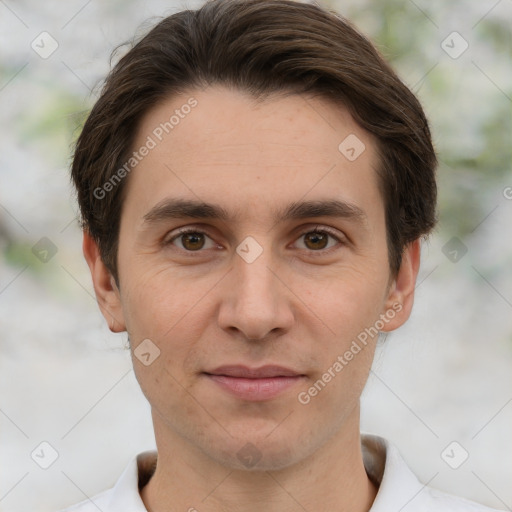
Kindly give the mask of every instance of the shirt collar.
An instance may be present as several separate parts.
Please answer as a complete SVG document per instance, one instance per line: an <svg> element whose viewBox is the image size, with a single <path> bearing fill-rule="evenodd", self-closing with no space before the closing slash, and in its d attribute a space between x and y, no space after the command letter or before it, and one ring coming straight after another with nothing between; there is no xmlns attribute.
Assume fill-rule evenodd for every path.
<svg viewBox="0 0 512 512"><path fill-rule="evenodd" d="M389 512L389 510L402 510L421 493L425 486L421 484L404 462L396 447L382 437L362 433L361 438L363 459L365 468L368 475L378 488L378 493L369 512ZM109 512L147 512L139 492L139 484L147 483L154 469L157 455L156 451L148 451L137 455L130 463L119 478L112 491L108 508Z"/></svg>
<svg viewBox="0 0 512 512"><path fill-rule="evenodd" d="M157 451L148 451L139 454L131 461L119 478L113 489L107 510L110 512L147 512L139 492L139 482L148 481L153 471L157 456Z"/></svg>
<svg viewBox="0 0 512 512"><path fill-rule="evenodd" d="M378 487L377 495L369 512L388 512L392 510L407 510L406 506L411 502L422 492L425 487L417 478L405 463L398 450L392 443L381 437L369 434L361 434L364 467L369 477Z"/></svg>

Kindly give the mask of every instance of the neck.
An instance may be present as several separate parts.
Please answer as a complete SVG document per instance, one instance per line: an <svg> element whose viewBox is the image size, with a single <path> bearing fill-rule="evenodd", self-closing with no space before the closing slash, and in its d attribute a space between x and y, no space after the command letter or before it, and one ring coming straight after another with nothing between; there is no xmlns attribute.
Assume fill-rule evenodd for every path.
<svg viewBox="0 0 512 512"><path fill-rule="evenodd" d="M325 511L368 512L378 491L367 476L363 463L359 427L359 413L357 409L356 420L349 421L347 427L336 433L315 453L294 465L275 471L247 471L229 468L218 463L194 447L185 439L171 432L154 416L155 430L158 452L158 461L154 475L140 493L148 512L164 512L170 507L174 510L209 512L231 511L244 512L302 512L306 510Z"/></svg>

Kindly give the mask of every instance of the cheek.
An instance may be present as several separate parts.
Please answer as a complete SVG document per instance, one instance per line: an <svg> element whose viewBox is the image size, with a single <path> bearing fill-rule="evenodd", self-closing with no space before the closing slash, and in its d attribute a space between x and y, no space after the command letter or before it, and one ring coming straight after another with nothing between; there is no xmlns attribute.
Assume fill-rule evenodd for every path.
<svg viewBox="0 0 512 512"><path fill-rule="evenodd" d="M353 272L345 274L320 292L308 292L308 303L317 314L326 328L321 328L327 335L318 340L315 356L319 357L318 373L312 376L309 388L304 390L311 401L312 408L320 412L328 408L339 411L339 422L358 404L359 398L367 380L372 363L379 330L374 327L382 311L387 283L387 275L369 272Z"/></svg>
<svg viewBox="0 0 512 512"><path fill-rule="evenodd" d="M329 421L322 421L316 422L314 428L316 436L328 437L338 431L349 418L354 418L354 412L359 405L361 395L366 384L374 356L375 345L369 343L365 345L361 344L356 350L350 350L351 344L338 344L331 354L321 372L312 376L307 388L301 389L297 398L297 407L303 418L325 418L325 411L332 411L329 415Z"/></svg>
<svg viewBox="0 0 512 512"><path fill-rule="evenodd" d="M191 286L185 278L167 272L137 273L138 277L131 280L122 298L127 329L133 352L143 340L149 339L158 347L159 355L149 372L135 359L136 372L142 386L158 385L157 378L168 387L174 387L178 381L186 389L189 377L198 371L197 366L204 358L201 342L213 316L211 297L207 292L215 283L210 276L201 286ZM176 389L173 396L180 395L180 389Z"/></svg>
<svg viewBox="0 0 512 512"><path fill-rule="evenodd" d="M316 351L318 358L318 372L312 375L308 388L304 388L301 404L309 400L308 408L317 412L319 416L326 410L338 411L331 428L342 423L359 403L359 398L365 386L372 364L379 331L373 327L379 316L382 303L381 296L373 291L350 288L346 286L337 294L337 299L326 300L320 309L323 321L333 332L318 341Z"/></svg>
<svg viewBox="0 0 512 512"><path fill-rule="evenodd" d="M370 269L345 269L338 277L330 279L326 286L315 288L310 288L304 293L308 297L305 302L324 324L335 349L342 349L345 344L351 342L358 334L374 324L379 317L385 302L387 287L387 274L374 271Z"/></svg>
<svg viewBox="0 0 512 512"><path fill-rule="evenodd" d="M135 374L143 392L156 411L161 412L164 416L197 414L197 405L195 406L190 394L194 381L192 377L198 370L198 362L203 360L199 343L204 326L199 319L208 316L203 304L198 302L199 298L177 292L162 293L159 286L157 290L148 283L137 295L132 295L124 302L131 322L126 324L130 337L132 356ZM150 365L146 366L137 357L137 346L147 338L157 346L158 355ZM198 416L198 422L203 420ZM187 409L184 413L183 408Z"/></svg>
<svg viewBox="0 0 512 512"><path fill-rule="evenodd" d="M121 290L123 307L126 320L127 329L134 338L146 337L159 339L173 331L180 330L185 325L189 328L194 327L194 323L189 320L195 313L196 308L209 288L207 283L201 287L193 286L182 276L170 272L167 266L161 270L153 269L146 271L139 265L133 275L125 279L126 286Z"/></svg>

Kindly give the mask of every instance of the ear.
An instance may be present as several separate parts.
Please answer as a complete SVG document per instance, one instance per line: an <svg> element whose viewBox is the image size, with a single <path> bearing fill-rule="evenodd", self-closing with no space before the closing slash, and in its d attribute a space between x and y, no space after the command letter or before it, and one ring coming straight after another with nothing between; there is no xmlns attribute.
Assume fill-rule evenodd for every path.
<svg viewBox="0 0 512 512"><path fill-rule="evenodd" d="M96 298L101 311L109 327L112 332L122 332L126 330L119 290L112 275L103 262L100 255L99 249L97 244L88 232L84 229L83 234L83 253L90 270L95 292Z"/></svg>
<svg viewBox="0 0 512 512"><path fill-rule="evenodd" d="M414 295L417 276L420 264L421 245L419 238L406 246L402 256L402 261L396 278L392 281L385 304L385 309L383 312L389 320L381 330L387 332L397 329L406 322L410 315L414 301Z"/></svg>

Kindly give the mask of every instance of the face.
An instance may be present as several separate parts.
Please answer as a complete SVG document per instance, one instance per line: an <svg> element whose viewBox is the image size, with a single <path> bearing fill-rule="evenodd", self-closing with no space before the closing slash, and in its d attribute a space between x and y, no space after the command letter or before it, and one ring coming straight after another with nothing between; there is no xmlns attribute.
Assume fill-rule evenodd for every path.
<svg viewBox="0 0 512 512"><path fill-rule="evenodd" d="M172 97L152 109L141 122L133 150L154 145L129 174L120 227L118 262L120 289L115 287L88 237L83 242L101 308L109 323L114 317L116 329L128 331L136 376L152 408L157 435L175 439L228 467L244 468L246 451L260 459L257 468L272 469L284 468L305 459L351 428L358 429L359 399L369 373L378 332L395 329L408 318L419 256L417 242L407 248L399 275L390 279L383 199L378 188L376 141L358 126L346 110L323 99L295 95L272 97L258 103L242 92L216 87ZM171 129L165 124L176 111Z"/></svg>

